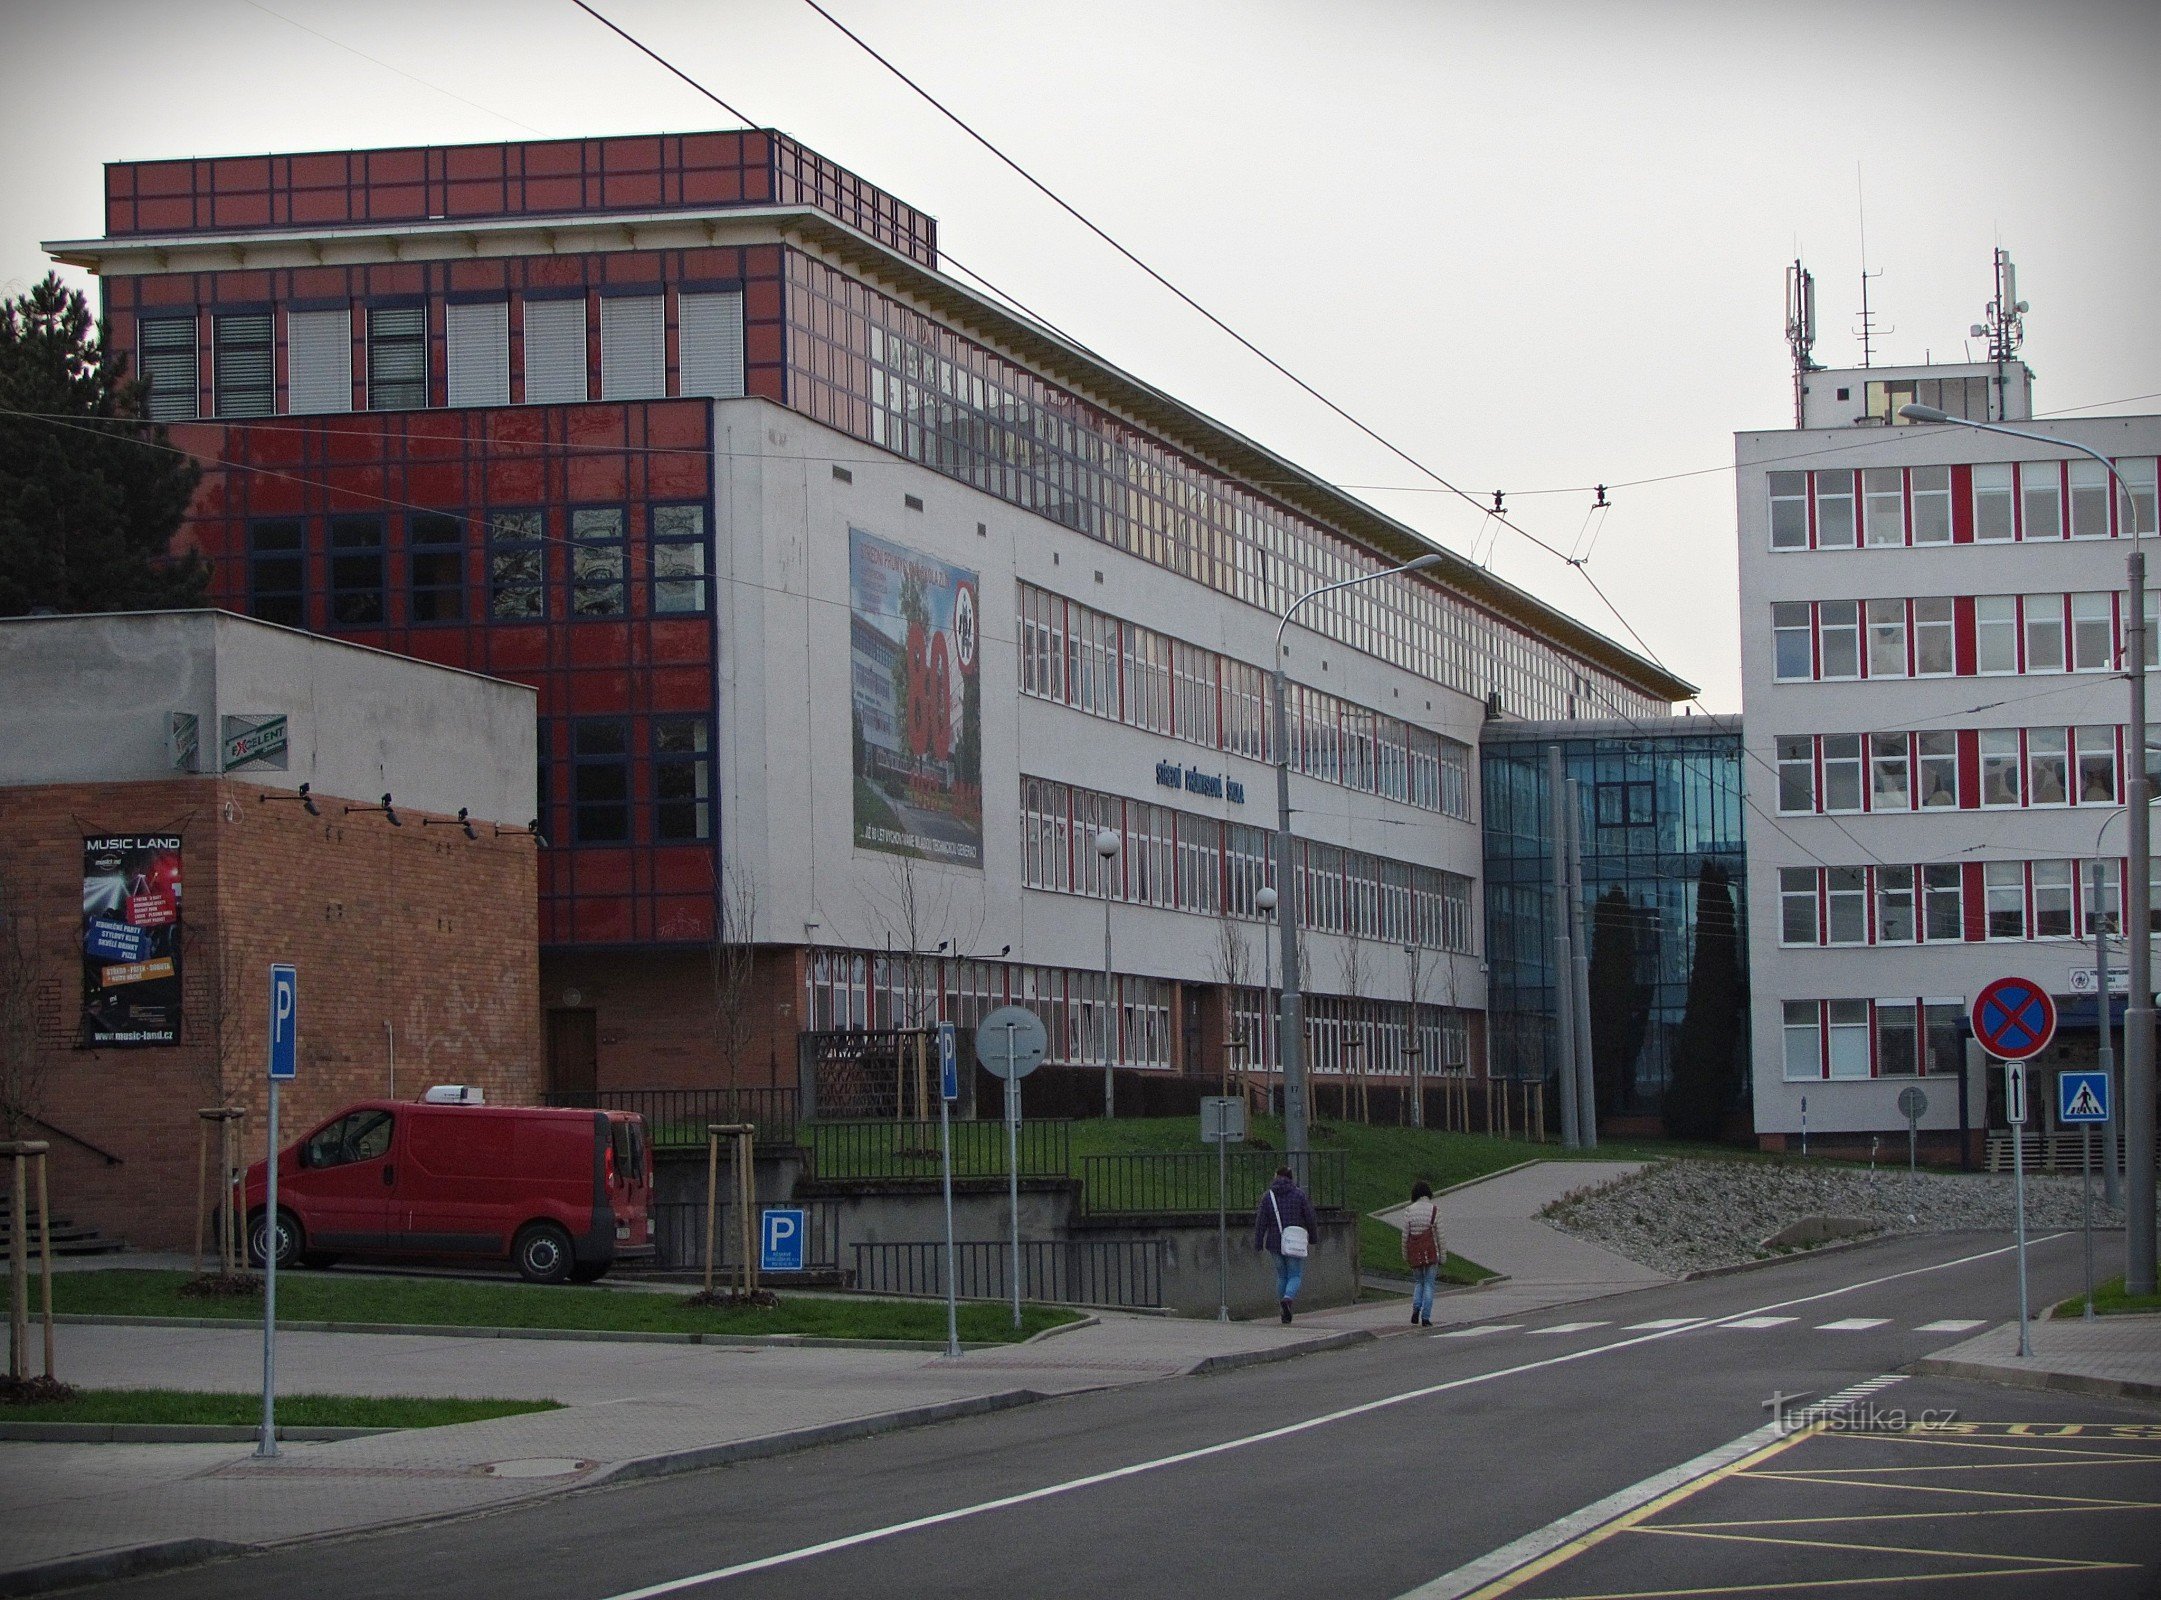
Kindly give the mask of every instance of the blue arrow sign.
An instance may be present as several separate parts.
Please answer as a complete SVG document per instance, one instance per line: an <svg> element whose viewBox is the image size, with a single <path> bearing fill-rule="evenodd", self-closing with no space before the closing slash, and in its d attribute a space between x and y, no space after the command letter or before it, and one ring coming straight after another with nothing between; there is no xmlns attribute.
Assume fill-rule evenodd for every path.
<svg viewBox="0 0 2161 1600"><path fill-rule="evenodd" d="M2110 1085L2108 1074L2100 1071L2063 1072L2058 1081L2059 1100L2058 1121L2064 1124L2081 1125L2100 1124L2109 1121Z"/></svg>

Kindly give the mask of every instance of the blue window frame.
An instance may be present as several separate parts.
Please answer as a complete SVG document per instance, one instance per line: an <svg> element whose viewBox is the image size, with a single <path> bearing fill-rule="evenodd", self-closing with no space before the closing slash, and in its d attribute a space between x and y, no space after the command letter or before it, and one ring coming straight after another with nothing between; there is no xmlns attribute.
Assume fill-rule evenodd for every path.
<svg viewBox="0 0 2161 1600"><path fill-rule="evenodd" d="M334 515L329 523L330 626L335 627L378 627L386 621L384 524L381 516Z"/></svg>
<svg viewBox="0 0 2161 1600"><path fill-rule="evenodd" d="M630 841L630 753L627 718L578 718L571 723L573 841L579 844L624 844Z"/></svg>
<svg viewBox="0 0 2161 1600"><path fill-rule="evenodd" d="M705 842L712 837L710 724L705 717L694 715L655 716L651 721L654 794L654 838L667 843Z"/></svg>
<svg viewBox="0 0 2161 1600"><path fill-rule="evenodd" d="M409 619L414 625L462 622L465 615L464 519L445 513L418 513L409 520L407 546Z"/></svg>
<svg viewBox="0 0 2161 1600"><path fill-rule="evenodd" d="M305 552L303 526L299 519L274 519L255 522L248 528L248 613L261 620L296 627L305 627Z"/></svg>
<svg viewBox="0 0 2161 1600"><path fill-rule="evenodd" d="M709 611L707 516L703 504L657 505L651 508L651 610L654 615L700 615Z"/></svg>
<svg viewBox="0 0 2161 1600"><path fill-rule="evenodd" d="M585 618L611 618L623 616L627 610L625 513L622 507L579 507L571 511L571 616Z"/></svg>
<svg viewBox="0 0 2161 1600"><path fill-rule="evenodd" d="M546 553L543 514L535 509L495 512L489 521L488 548L489 616L499 620L543 620L546 615Z"/></svg>

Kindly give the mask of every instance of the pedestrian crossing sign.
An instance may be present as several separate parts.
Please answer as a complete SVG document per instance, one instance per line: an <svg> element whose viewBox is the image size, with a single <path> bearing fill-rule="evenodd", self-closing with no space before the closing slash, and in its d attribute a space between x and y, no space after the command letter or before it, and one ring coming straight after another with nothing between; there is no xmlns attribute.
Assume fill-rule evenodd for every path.
<svg viewBox="0 0 2161 1600"><path fill-rule="evenodd" d="M2058 1121L2063 1124L2099 1124L2109 1121L2109 1077L2104 1071L2064 1072L2058 1079L2059 1100Z"/></svg>

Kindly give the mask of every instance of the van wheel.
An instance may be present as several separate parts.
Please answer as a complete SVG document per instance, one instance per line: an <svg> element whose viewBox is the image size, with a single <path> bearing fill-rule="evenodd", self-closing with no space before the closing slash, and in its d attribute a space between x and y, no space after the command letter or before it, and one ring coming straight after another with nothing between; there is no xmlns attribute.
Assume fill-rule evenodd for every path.
<svg viewBox="0 0 2161 1600"><path fill-rule="evenodd" d="M305 1247L304 1231L297 1217L281 1206L277 1213L276 1259L280 1270L297 1267ZM250 1264L258 1268L264 1267L268 1252L266 1213L258 1211L250 1216L247 1239Z"/></svg>
<svg viewBox="0 0 2161 1600"><path fill-rule="evenodd" d="M512 1257L521 1276L529 1282L545 1284L561 1283L571 1276L574 1266L570 1236L562 1229L552 1223L536 1223L520 1231L514 1244Z"/></svg>

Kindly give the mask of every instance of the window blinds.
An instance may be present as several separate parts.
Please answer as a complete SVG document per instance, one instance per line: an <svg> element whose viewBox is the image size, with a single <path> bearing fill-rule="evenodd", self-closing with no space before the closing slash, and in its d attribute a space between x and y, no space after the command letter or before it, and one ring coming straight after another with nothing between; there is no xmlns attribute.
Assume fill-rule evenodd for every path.
<svg viewBox="0 0 2161 1600"><path fill-rule="evenodd" d="M288 312L288 410L293 413L330 413L351 411L351 314L349 308Z"/></svg>
<svg viewBox="0 0 2161 1600"><path fill-rule="evenodd" d="M451 304L445 307L449 406L507 405L510 399L508 353L508 303L497 302L477 304Z"/></svg>
<svg viewBox="0 0 2161 1600"><path fill-rule="evenodd" d="M611 296L601 300L601 351L602 399L660 398L666 394L664 298L659 295L645 296Z"/></svg>
<svg viewBox="0 0 2161 1600"><path fill-rule="evenodd" d="M679 318L681 355L681 394L729 398L744 395L744 351L741 291L679 294Z"/></svg>
<svg viewBox="0 0 2161 1600"><path fill-rule="evenodd" d="M525 302L523 314L523 343L526 403L582 402L588 398L585 302L581 298Z"/></svg>
<svg viewBox="0 0 2161 1600"><path fill-rule="evenodd" d="M179 317L145 318L138 323L138 369L148 385L147 415L154 420L194 419L198 414L198 378L195 316L191 314Z"/></svg>

